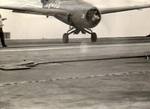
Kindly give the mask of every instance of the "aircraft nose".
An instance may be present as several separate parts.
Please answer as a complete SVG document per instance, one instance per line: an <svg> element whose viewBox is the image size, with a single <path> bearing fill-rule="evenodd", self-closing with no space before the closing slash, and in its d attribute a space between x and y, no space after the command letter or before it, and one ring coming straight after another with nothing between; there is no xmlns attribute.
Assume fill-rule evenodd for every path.
<svg viewBox="0 0 150 109"><path fill-rule="evenodd" d="M86 18L88 22L88 24L91 26L89 27L94 27L99 23L101 19L101 15L98 9L97 8L93 8L89 10L88 11L86 15Z"/></svg>

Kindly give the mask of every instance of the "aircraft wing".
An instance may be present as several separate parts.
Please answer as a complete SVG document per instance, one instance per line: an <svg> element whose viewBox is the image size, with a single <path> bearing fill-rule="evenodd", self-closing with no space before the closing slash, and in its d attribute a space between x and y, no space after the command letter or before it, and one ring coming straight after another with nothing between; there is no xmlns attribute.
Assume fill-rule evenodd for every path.
<svg viewBox="0 0 150 109"><path fill-rule="evenodd" d="M50 16L54 16L59 14L60 16L60 14L63 15L68 15L69 14L66 10L60 9L50 9L35 7L22 7L8 6L0 6L0 9L6 9L14 11L12 12L23 13L34 14L43 15Z"/></svg>
<svg viewBox="0 0 150 109"><path fill-rule="evenodd" d="M140 5L130 6L118 7L108 8L104 8L100 9L101 13L102 14L106 14L120 12L124 11L137 10L146 8L150 8L150 4L145 4L147 5Z"/></svg>

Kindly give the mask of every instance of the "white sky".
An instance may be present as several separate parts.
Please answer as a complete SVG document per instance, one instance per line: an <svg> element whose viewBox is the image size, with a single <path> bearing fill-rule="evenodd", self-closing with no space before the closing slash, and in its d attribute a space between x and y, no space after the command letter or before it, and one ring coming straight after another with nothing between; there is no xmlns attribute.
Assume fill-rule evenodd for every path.
<svg viewBox="0 0 150 109"><path fill-rule="evenodd" d="M8 20L4 22L4 31L11 32L11 38L14 39L29 39L50 38L61 38L63 34L64 33L68 30L68 26L52 17L48 18L44 16L33 15L27 14L21 14L13 13L9 11L0 10L0 13L4 16L2 17L7 17ZM106 15L104 15L101 22L97 27L93 29L97 33L99 37L116 36L127 36L142 35L146 35L150 33L150 21L147 19L150 19L150 9L145 9L143 10L118 13ZM109 7L118 6L129 5L140 4L150 2L149 0L87 0L87 1L92 3L99 7ZM40 4L40 0L0 0L0 5L34 5L36 6ZM81 36L89 36L88 34L86 35L78 35Z"/></svg>

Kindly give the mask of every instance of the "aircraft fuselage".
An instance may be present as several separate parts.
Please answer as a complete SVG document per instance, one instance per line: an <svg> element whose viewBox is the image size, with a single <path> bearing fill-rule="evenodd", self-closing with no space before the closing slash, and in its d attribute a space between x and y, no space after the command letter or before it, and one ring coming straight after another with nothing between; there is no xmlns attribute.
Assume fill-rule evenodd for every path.
<svg viewBox="0 0 150 109"><path fill-rule="evenodd" d="M98 25L101 19L101 15L98 9L91 4L87 3L83 1L57 1L53 2L49 2L43 6L45 7L43 8L58 8L63 10L63 9L68 11L68 13L72 13L66 16L67 15L56 15L53 17L55 17L61 21L71 26L73 26L80 29L88 28L92 28Z"/></svg>

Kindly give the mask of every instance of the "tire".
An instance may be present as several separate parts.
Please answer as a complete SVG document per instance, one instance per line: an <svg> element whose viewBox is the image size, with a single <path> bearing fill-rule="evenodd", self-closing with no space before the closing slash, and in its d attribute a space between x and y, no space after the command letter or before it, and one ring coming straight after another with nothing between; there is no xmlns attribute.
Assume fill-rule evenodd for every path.
<svg viewBox="0 0 150 109"><path fill-rule="evenodd" d="M66 32L63 36L63 43L68 43L69 41L69 36Z"/></svg>
<svg viewBox="0 0 150 109"><path fill-rule="evenodd" d="M91 33L91 42L96 42L97 40L97 34L95 33Z"/></svg>

